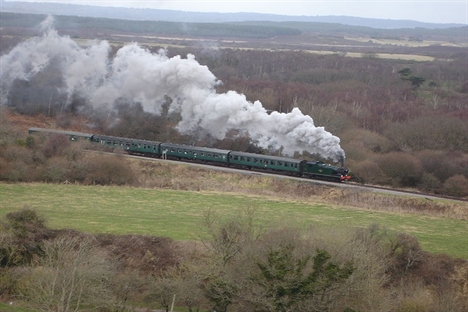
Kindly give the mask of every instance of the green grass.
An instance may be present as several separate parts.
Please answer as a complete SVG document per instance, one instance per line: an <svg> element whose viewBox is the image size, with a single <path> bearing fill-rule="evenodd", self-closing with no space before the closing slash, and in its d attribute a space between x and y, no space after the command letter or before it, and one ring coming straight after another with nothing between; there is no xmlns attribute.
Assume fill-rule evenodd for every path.
<svg viewBox="0 0 468 312"><path fill-rule="evenodd" d="M31 312L31 309L27 308L19 307L16 302L12 302L11 306L10 304L0 303L0 311L3 312L27 312L27 311Z"/></svg>
<svg viewBox="0 0 468 312"><path fill-rule="evenodd" d="M211 209L226 217L235 215L241 208L254 208L260 221L266 224L291 223L301 226L308 226L312 224L341 227L346 226L358 226L363 227L375 223L392 230L405 232L416 236L425 250L436 253L445 253L452 256L468 259L468 221L409 214L382 212L335 206L322 203L295 202L243 195L136 188L69 185L35 184L0 184L0 217L11 211L20 209L27 205L34 208L47 219L49 227L59 229L69 228L92 233L133 234L144 234L170 237L178 240L193 239L199 231L204 212Z"/></svg>

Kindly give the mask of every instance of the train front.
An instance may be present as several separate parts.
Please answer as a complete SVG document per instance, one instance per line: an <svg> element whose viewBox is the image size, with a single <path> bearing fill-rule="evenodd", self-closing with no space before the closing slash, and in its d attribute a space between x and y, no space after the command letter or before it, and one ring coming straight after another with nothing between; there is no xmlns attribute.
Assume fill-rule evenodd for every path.
<svg viewBox="0 0 468 312"><path fill-rule="evenodd" d="M341 165L342 166L337 168L337 172L340 176L340 180L343 181L347 181L351 179L351 176L349 176L349 169L345 167L344 163L345 161L345 157L342 155L339 156L339 161Z"/></svg>
<svg viewBox="0 0 468 312"><path fill-rule="evenodd" d="M337 170L337 172L340 176L340 180L343 181L347 181L351 179L351 176L349 176L349 169L345 167L338 167Z"/></svg>

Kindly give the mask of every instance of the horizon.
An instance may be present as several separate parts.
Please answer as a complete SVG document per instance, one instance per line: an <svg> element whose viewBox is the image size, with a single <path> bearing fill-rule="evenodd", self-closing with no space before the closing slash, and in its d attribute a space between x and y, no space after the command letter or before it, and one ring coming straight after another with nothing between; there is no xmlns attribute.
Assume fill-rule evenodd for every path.
<svg viewBox="0 0 468 312"><path fill-rule="evenodd" d="M332 1L314 0L302 0L290 1L280 0L274 1L256 0L252 1L210 0L151 1L146 0L132 1L122 0L118 1L98 0L93 1L85 0L68 0L64 1L52 0L4 0L1 2L20 2L43 3L70 4L85 5L103 7L145 9L157 9L188 12L231 13L249 13L270 14L288 16L302 16L317 17L336 16L358 18L400 20L406 20L427 23L450 24L461 24L468 25L468 1L464 0L429 1L425 0L408 0L404 1L398 0L375 1L363 0L336 0Z"/></svg>

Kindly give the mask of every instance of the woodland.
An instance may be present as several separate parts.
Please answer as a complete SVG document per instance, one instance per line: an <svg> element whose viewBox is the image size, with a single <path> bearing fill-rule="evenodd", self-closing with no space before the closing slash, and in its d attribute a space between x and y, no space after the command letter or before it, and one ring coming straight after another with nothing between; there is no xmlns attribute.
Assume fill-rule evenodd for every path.
<svg viewBox="0 0 468 312"><path fill-rule="evenodd" d="M198 241L176 241L162 237L81 233L73 230L55 230L48 227L46 218L29 206L4 215L0 223L0 296L3 302L22 302L25 311L138 311L156 309L170 310L175 296L179 311L249 311L264 312L315 311L462 312L468 309L466 260L424 252L415 237L404 233L394 233L378 225L353 229L324 229L317 227L302 230L286 226L265 229L258 226L253 211L243 211L237 218L225 219L209 210L205 216L203 233ZM288 113L295 107L313 118L315 124L339 137L354 182L407 189L462 198L468 196L468 79L467 28L447 30L375 30L372 37L359 28L328 25L301 25L302 29L264 23L251 33L252 26L205 27L217 32L213 36L175 32L170 36L156 24L141 31L103 26L98 18L91 28L76 27L81 22L90 24L88 19L77 19L74 28L57 26L58 33L78 40L90 39L109 40L112 44L111 57L125 44L135 41L152 53L165 48L168 57L192 54L222 82L216 90L219 94L234 90L253 102L259 100L267 110ZM85 99L78 96L68 105L60 89L64 78L52 64L30 79L14 81L0 113L0 180L7 183L32 182L144 186L138 172L121 157L86 158L83 148L60 136L34 137L26 135L28 124L11 120L34 120L33 126L47 124L62 129L176 143L192 144L259 153L281 153L258 148L245 136L238 136L236 132L220 141L208 137L196 138L178 133L175 128L181 117L164 110L158 115L146 112L140 103L117 103L111 112L92 111ZM34 16L13 20L3 13L0 34L0 54L6 55L19 43L36 34ZM409 59L382 57L385 53L411 55ZM297 157L327 161L318 155L296 154ZM433 61L420 61L420 56L431 57ZM106 24L119 25L123 23L105 20ZM16 311L7 305L2 305L6 311Z"/></svg>
<svg viewBox="0 0 468 312"><path fill-rule="evenodd" d="M201 65L205 65L222 83L217 88L218 94L232 90L245 95L249 102L260 101L267 110L288 113L295 107L312 117L316 126L321 126L341 139L341 146L346 153L346 166L350 168L355 182L417 189L424 192L454 196L468 196L468 78L466 37L467 27L439 30L375 30L374 35L391 41L380 44L374 36L360 42L349 39L365 35L361 27L349 27L348 33L332 24L310 23L309 27L299 27L292 33L276 33L282 23L267 23L249 28L245 25L228 24L236 30L233 34L221 25L213 24L208 28L217 30L212 36L220 36L218 32L223 30L226 37L237 35L237 40L203 40L204 30L199 35L200 41L189 40L190 36L169 38L151 37L149 35L168 34L165 27L179 29L161 22L131 22L143 29L135 34L134 26L122 31L122 23L114 20L58 17L57 28L59 33L77 38L92 38L97 34L115 40L112 54L127 42L142 40L141 45L153 53L164 47L168 56L193 54ZM217 142L207 138L196 138L180 135L174 129L179 117L164 111L159 116L142 111L139 103L118 103L113 110L113 120L121 120L118 124L108 120L109 114L90 114L85 100L77 96L68 106L64 107L65 97L58 92L61 81L58 71L51 66L28 81L16 80L9 91L6 106L22 114L35 115L40 114L56 118L58 127L67 128L77 119L84 118L94 127L90 132L167 142L194 144L261 153L279 153L262 150L249 143L248 137L231 137ZM2 55L24 39L18 32L31 36L37 29L31 26L43 16L3 13L5 17L1 40ZM255 40L249 37L258 27L273 32L274 39ZM413 59L396 59L381 57L385 53L411 55ZM432 57L433 61L417 61L420 56ZM316 155L301 155L305 158L324 160ZM323 54L312 53L325 48L331 53ZM70 28L70 21L75 21L75 28ZM416 44L425 40L431 45ZM89 31L89 25L95 25L96 29ZM3 180L13 179L4 174ZM126 36L117 37L115 31Z"/></svg>

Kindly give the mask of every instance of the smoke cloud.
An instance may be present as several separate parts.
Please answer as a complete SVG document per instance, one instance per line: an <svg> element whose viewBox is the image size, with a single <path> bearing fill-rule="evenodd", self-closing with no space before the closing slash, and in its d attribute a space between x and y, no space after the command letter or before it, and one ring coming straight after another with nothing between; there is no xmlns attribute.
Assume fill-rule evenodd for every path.
<svg viewBox="0 0 468 312"><path fill-rule="evenodd" d="M52 18L48 17L42 24L43 32L42 36L29 39L16 46L7 54L0 57L0 88L1 104L6 104L9 91L14 81L31 79L51 64L60 67L63 81L60 92L65 94L68 102L76 93L85 99L93 108L111 110L118 99L136 103L140 103L145 111L155 114L160 114L167 95L173 99L168 111L180 114L182 118L176 129L183 134L209 135L222 140L230 130L234 129L249 135L253 142L261 148L282 149L282 153L290 156L297 152L305 151L335 160L344 155L339 138L326 131L323 127L316 127L311 117L304 114L296 107L290 113L268 112L259 101L249 102L244 95L233 91L220 94L216 93L215 88L220 82L207 67L199 64L193 55L189 54L185 59L179 56L169 58L163 49L156 53L152 53L135 43L122 47L113 58L109 58L110 46L107 41L93 41L84 46L78 44L68 36L59 36L52 26Z"/></svg>

